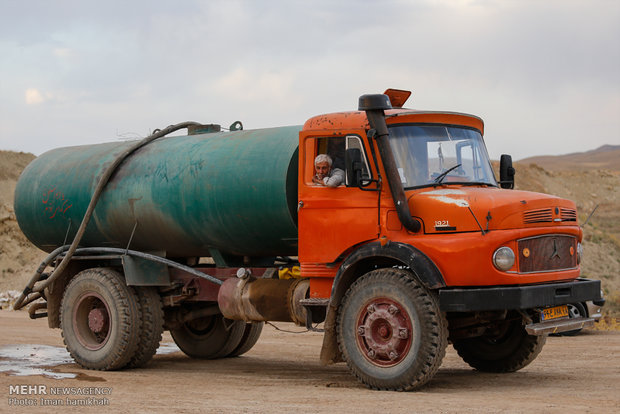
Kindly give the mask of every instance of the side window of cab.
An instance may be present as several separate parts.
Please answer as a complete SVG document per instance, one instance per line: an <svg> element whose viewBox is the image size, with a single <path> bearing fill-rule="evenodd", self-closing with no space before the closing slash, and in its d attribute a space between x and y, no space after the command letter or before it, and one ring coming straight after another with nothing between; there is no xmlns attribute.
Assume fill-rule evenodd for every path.
<svg viewBox="0 0 620 414"><path fill-rule="evenodd" d="M345 158L345 148L346 146L344 137L319 137L311 140L314 148L312 160L313 167L312 176L312 184L317 186L330 187L336 187L343 186L345 181Z"/></svg>
<svg viewBox="0 0 620 414"><path fill-rule="evenodd" d="M360 137L356 135L348 135L350 136L326 137L322 137L310 138L306 140L306 153L308 157L305 172L305 183L311 186L338 187L347 185L346 180L345 154L348 149L353 148L357 149L361 152L362 170L362 179L371 179L371 176L367 158L364 150L364 146Z"/></svg>

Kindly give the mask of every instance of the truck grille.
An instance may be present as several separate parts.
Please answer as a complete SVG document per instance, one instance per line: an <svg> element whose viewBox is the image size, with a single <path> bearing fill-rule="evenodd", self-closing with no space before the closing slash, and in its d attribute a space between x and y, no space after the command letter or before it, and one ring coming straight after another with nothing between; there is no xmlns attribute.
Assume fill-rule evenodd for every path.
<svg viewBox="0 0 620 414"><path fill-rule="evenodd" d="M550 207L545 209L532 210L524 212L524 223L529 224L534 223L553 222L552 210Z"/></svg>
<svg viewBox="0 0 620 414"><path fill-rule="evenodd" d="M576 222L577 220L577 215L576 210L572 209L565 208L561 208L560 210L561 218L562 221L571 221Z"/></svg>
<svg viewBox="0 0 620 414"><path fill-rule="evenodd" d="M556 222L577 222L577 215L576 210L568 208L555 209L557 217L554 220L553 208L545 208L541 209L525 211L523 215L523 220L525 224Z"/></svg>
<svg viewBox="0 0 620 414"><path fill-rule="evenodd" d="M566 235L546 235L518 240L519 260L519 273L526 273L553 271L573 269L577 268L577 241L575 237Z"/></svg>

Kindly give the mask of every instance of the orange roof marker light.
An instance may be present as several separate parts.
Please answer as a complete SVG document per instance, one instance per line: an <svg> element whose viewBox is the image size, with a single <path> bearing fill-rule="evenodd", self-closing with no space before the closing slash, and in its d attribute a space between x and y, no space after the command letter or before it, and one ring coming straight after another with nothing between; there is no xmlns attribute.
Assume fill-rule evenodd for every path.
<svg viewBox="0 0 620 414"><path fill-rule="evenodd" d="M412 92L404 90L389 88L383 93L389 97L391 104L393 108L402 108L407 100L411 96Z"/></svg>

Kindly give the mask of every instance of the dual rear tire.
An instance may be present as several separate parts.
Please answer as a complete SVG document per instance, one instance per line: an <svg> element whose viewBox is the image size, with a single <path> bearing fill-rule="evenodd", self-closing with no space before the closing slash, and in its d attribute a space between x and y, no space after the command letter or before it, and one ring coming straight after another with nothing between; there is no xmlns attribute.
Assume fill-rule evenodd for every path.
<svg viewBox="0 0 620 414"><path fill-rule="evenodd" d="M155 353L159 345L163 328L163 313L161 300L154 288L144 287L135 288L127 286L121 274L110 268L95 268L82 271L73 278L66 288L61 302L60 319L63 339L67 349L75 361L85 368L101 370L115 370L127 367L140 367L147 363Z"/></svg>
<svg viewBox="0 0 620 414"><path fill-rule="evenodd" d="M193 320L185 323L181 327L171 330L171 334L175 342L184 353L192 358L207 359L215 359L242 355L253 347L259 339L263 326L263 322L247 323L240 321L229 320L218 314Z"/></svg>

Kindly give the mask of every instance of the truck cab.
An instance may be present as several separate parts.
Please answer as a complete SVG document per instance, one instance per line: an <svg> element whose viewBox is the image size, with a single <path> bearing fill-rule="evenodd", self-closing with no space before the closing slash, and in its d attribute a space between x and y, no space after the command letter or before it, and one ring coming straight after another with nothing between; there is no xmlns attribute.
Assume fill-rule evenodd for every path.
<svg viewBox="0 0 620 414"><path fill-rule="evenodd" d="M317 303L322 298L328 305L322 360L327 363L344 359L368 368L358 374L361 379L376 367L390 367L403 359L401 350L413 347L412 338L396 340L397 332L413 332L412 323L394 315L408 314L406 308L387 298L391 295L380 287L389 280L398 280L401 274L411 278L437 297L437 311L445 315L447 338L469 364L480 370L505 371L518 369L530 362L540 350L547 333L569 330L573 321L565 320L567 297L600 297L598 281L578 280L582 233L577 221L576 207L573 202L549 195L512 190L514 171L509 157L503 155L500 169L504 176L496 179L483 139L484 123L479 117L460 113L419 111L401 108L409 92L387 90L388 104L381 106L381 97L371 96L380 103L362 107L367 97L360 98L360 111L317 116L307 121L300 134L299 215L299 258L302 276L310 279L310 296ZM313 159L318 153L327 153L335 159L343 155L348 181L337 189L312 185ZM343 313L356 320L358 333L347 335L342 331ZM360 284L360 276L374 274L374 280L367 287L354 289ZM507 347L515 351L507 358L494 357ZM351 289L360 290L360 298L351 296ZM382 268L391 276L377 275ZM408 283L402 283L396 289L403 290ZM592 321L581 321L575 323L589 325ZM376 316L378 309L383 309L382 316ZM389 101L399 102L396 108Z"/></svg>
<svg viewBox="0 0 620 414"><path fill-rule="evenodd" d="M323 115L308 119L300 133L299 216L299 256L302 276L311 277L311 297L330 297L332 284L321 282L318 273L334 277L340 262L358 247L369 242L402 243L418 248L436 265L446 286L516 285L575 279L579 274L582 232L577 222L576 205L571 201L544 194L502 189L494 174L483 139L484 125L480 118L468 114L419 111L398 108L385 111L385 119L389 132L389 145L398 175L398 183L389 183L376 141L367 137L368 121L364 111ZM346 157L358 149L357 172L349 169L347 182L337 188L326 188L312 183L314 156L325 152L343 165ZM411 231L402 225L390 191L390 185L402 186L409 212L420 225L419 231ZM350 178L356 173L360 175L359 183Z"/></svg>

